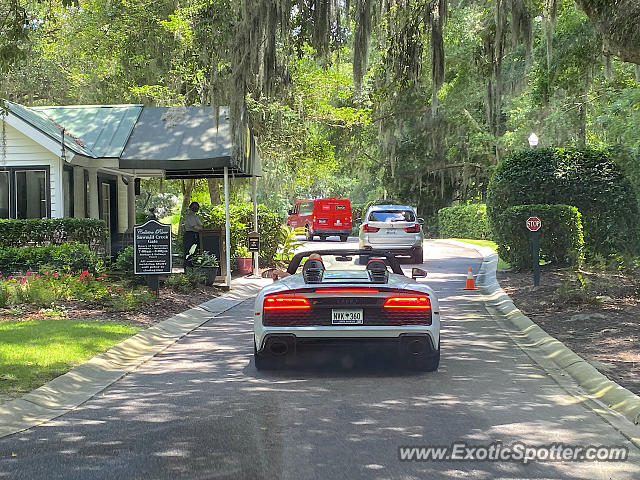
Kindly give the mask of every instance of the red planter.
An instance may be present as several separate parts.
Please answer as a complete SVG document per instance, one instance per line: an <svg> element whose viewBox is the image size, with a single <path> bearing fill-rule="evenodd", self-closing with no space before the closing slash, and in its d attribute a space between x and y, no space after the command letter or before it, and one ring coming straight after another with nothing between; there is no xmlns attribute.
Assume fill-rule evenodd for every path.
<svg viewBox="0 0 640 480"><path fill-rule="evenodd" d="M239 273L244 275L252 272L252 258L243 258L237 257L239 258L236 258L237 265L237 269Z"/></svg>

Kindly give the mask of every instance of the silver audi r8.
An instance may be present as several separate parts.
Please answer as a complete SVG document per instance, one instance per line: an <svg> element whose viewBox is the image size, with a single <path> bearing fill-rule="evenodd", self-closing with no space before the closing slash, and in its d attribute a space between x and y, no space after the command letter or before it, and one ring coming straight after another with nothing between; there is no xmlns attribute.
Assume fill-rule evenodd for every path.
<svg viewBox="0 0 640 480"><path fill-rule="evenodd" d="M393 253L386 250L331 250L302 252L294 256L288 267L287 276L263 288L257 296L254 311L254 354L256 369L276 368L288 356L294 355L298 346L310 343L324 345L328 348L335 345L373 344L392 348L411 368L428 371L437 371L440 359L440 316L438 302L432 288L416 280L426 276L426 272L418 268L412 268L412 278L406 277Z"/></svg>

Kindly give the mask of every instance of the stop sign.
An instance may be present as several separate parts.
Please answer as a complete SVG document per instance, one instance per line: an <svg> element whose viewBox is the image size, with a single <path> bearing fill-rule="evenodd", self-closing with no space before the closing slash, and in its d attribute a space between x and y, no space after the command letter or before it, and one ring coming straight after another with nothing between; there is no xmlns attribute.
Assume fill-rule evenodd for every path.
<svg viewBox="0 0 640 480"><path fill-rule="evenodd" d="M538 217L532 216L527 219L526 223L527 229L533 232L534 232L538 231L541 227L541 221Z"/></svg>

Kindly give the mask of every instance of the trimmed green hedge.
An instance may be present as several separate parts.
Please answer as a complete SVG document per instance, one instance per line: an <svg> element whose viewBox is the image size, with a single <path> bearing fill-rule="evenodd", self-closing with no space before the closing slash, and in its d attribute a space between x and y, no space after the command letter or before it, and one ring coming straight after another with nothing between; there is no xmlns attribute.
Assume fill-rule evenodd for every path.
<svg viewBox="0 0 640 480"><path fill-rule="evenodd" d="M437 215L438 219L439 234L444 238L458 238L481 239L487 239L491 238L491 233L486 213L486 204L469 204L467 205L459 205L443 208L439 210Z"/></svg>
<svg viewBox="0 0 640 480"><path fill-rule="evenodd" d="M580 264L583 258L584 243L581 219L581 215L577 208L569 205L538 205L525 205L508 208L494 225L494 235L498 248L499 256L517 270L532 267L531 233L526 226L526 220L533 215L541 219L542 225L539 234L540 259L564 265L573 264Z"/></svg>
<svg viewBox="0 0 640 480"><path fill-rule="evenodd" d="M59 245L28 246L20 247L0 247L0 271L5 277L13 273L30 271L69 272L76 272L86 270L92 273L96 272L103 263L96 254L90 250L86 244L78 243L66 243Z"/></svg>
<svg viewBox="0 0 640 480"><path fill-rule="evenodd" d="M285 223L277 212L271 210L263 204L258 204L258 220L260 240L260 250L259 254L260 264L264 266L273 264L278 247L283 242L281 226ZM231 256L235 255L237 245L248 245L248 235L253 229L253 203L247 202L243 203L230 205ZM205 228L220 228L224 233L225 221L224 205L217 205L209 208L203 206L200 213Z"/></svg>
<svg viewBox="0 0 640 480"><path fill-rule="evenodd" d="M58 219L8 219L0 220L0 247L20 247L30 245L58 245L76 242L86 244L93 250L98 250L104 247L108 232L106 224L103 220L82 218L62 218Z"/></svg>
<svg viewBox="0 0 640 480"><path fill-rule="evenodd" d="M500 216L510 206L531 204L566 204L576 206L582 215L586 253L590 257L615 253L637 253L639 249L639 218L637 198L631 184L614 163L606 151L589 149L548 148L527 150L513 154L498 165L488 187L487 196L487 211L493 232Z"/></svg>

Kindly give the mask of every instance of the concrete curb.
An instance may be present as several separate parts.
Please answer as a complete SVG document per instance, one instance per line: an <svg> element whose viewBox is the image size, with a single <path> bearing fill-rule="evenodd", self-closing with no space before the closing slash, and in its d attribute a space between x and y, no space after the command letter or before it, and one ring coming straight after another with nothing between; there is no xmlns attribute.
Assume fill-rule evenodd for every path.
<svg viewBox="0 0 640 480"><path fill-rule="evenodd" d="M501 313L529 343L525 346L536 348L543 355L546 360L550 360L560 369L568 373L577 383L584 390L593 397L619 413L636 425L640 422L640 397L609 379L589 363L558 340L551 336L522 313L500 286L497 280L496 275L498 256L492 249L462 242L454 241L446 242L476 249L483 257L483 262L476 279L476 284L485 296L485 304Z"/></svg>
<svg viewBox="0 0 640 480"><path fill-rule="evenodd" d="M231 291L152 326L112 347L112 348L18 399L0 405L0 438L40 425L67 413L81 405L173 344L186 335L211 319L255 295L264 286L272 282L271 280L241 278L233 281Z"/></svg>

